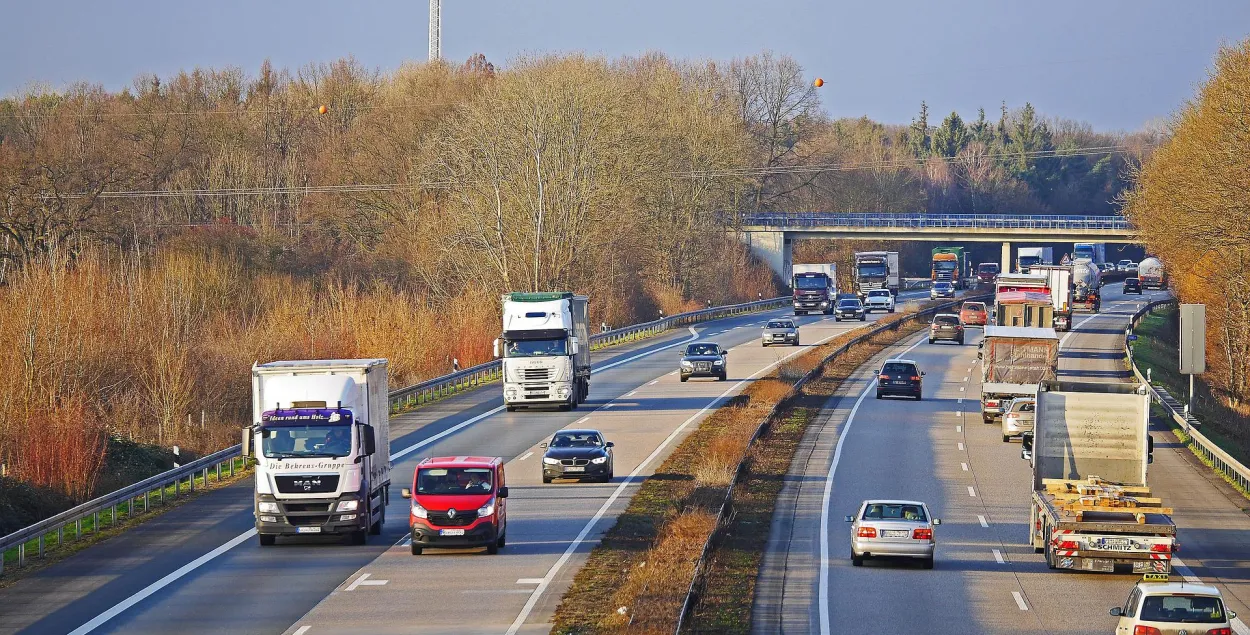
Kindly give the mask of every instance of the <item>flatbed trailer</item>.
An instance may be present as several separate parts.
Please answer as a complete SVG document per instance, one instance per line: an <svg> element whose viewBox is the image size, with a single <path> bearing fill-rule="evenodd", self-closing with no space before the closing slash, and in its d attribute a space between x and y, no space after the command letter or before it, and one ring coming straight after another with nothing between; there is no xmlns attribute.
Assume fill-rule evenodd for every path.
<svg viewBox="0 0 1250 635"><path fill-rule="evenodd" d="M1174 510L1162 506L1160 499L1151 497L1149 488L1132 488L1133 494L1126 493L1117 503L1112 500L1094 501L1112 504L1092 504L1088 497L1070 490L1080 482L1047 479L1047 491L1034 491L1031 522L1035 529L1032 544L1036 552L1045 553L1048 568L1100 572L1115 572L1119 566L1134 573L1168 573L1175 546L1176 527L1170 516Z"/></svg>

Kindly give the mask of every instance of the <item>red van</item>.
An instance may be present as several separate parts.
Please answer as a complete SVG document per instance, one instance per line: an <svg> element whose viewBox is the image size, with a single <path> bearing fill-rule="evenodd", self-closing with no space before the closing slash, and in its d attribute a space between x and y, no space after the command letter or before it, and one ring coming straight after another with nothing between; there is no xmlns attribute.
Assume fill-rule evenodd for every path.
<svg viewBox="0 0 1250 635"><path fill-rule="evenodd" d="M419 556L425 548L459 548L484 546L488 554L496 554L498 549L505 546L506 530L506 499L508 495L502 459L497 457L458 456L426 458L415 467L412 489L402 488L402 497L411 500L409 524L412 532L411 553Z"/></svg>

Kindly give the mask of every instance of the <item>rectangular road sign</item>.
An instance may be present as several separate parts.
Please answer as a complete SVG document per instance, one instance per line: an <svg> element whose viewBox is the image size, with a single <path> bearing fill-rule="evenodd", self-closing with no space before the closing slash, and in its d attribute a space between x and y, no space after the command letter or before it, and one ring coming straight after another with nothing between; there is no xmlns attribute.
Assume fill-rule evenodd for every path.
<svg viewBox="0 0 1250 635"><path fill-rule="evenodd" d="M1180 304L1179 371L1183 374L1201 374L1205 372L1205 333L1206 329L1205 310L1205 305L1199 304Z"/></svg>

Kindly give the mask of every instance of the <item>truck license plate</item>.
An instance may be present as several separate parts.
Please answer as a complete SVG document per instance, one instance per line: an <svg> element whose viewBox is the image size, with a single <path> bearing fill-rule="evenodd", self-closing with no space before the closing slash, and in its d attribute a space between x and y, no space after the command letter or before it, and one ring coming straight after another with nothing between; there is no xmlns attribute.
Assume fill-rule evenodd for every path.
<svg viewBox="0 0 1250 635"><path fill-rule="evenodd" d="M585 472L585 467L579 466L576 467L570 466L564 468L564 472Z"/></svg>
<svg viewBox="0 0 1250 635"><path fill-rule="evenodd" d="M465 533L465 529L440 529L440 536L463 536Z"/></svg>
<svg viewBox="0 0 1250 635"><path fill-rule="evenodd" d="M302 526L297 528L297 533L308 534L321 533L322 528L318 526Z"/></svg>

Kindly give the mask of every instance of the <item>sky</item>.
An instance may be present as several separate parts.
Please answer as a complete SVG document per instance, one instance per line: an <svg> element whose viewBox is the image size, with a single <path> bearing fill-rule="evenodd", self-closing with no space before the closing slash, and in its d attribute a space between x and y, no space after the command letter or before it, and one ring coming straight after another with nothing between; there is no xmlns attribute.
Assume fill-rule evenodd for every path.
<svg viewBox="0 0 1250 635"><path fill-rule="evenodd" d="M993 119L1002 101L1013 109L1030 101L1043 115L1085 121L1102 130L1133 130L1167 117L1184 103L1206 77L1220 44L1235 44L1250 35L1250 0L949 0L631 0L611 2L600 0L443 0L442 57L458 63L479 51L498 66L525 54L577 51L614 57L660 51L674 58L727 60L769 50L796 58L811 78L821 77L822 107L833 117L868 117L887 123L908 123L918 112L922 99L930 105L932 123L954 109L969 119L983 106ZM34 85L58 88L76 82L98 83L113 91L128 86L140 74L168 75L198 67L239 67L253 75L265 59L288 69L353 56L367 67L389 72L407 61L424 61L427 56L428 0L360 0L356 1L290 0L124 0L113 2L6 0L0 32L0 96L11 96Z"/></svg>

